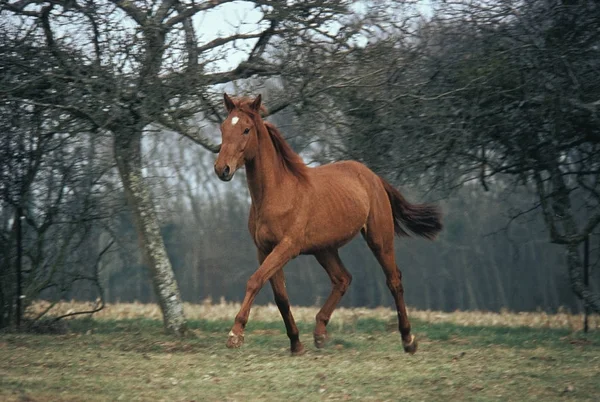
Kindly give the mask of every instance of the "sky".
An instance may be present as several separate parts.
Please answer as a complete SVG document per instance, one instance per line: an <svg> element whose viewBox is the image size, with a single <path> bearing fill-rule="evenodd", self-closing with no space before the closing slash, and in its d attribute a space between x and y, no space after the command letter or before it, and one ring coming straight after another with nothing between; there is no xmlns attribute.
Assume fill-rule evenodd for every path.
<svg viewBox="0 0 600 402"><path fill-rule="evenodd" d="M235 1L223 5L204 13L199 13L194 19L194 26L200 43L206 43L218 37L226 37L235 33L239 28L239 33L250 33L259 32L260 27L258 24L262 17L262 11L256 8L254 2L240 1ZM242 47L240 50L233 50L227 54L227 58L218 64L218 70L225 71L237 65L247 57L247 51L250 51L256 40L248 40L246 41L238 41L238 45Z"/></svg>
<svg viewBox="0 0 600 402"><path fill-rule="evenodd" d="M215 8L207 12L198 14L194 20L194 26L200 43L206 43L218 37L226 37L234 33L239 29L239 33L253 33L260 32L261 28L259 24L262 17L262 11L251 1L234 1ZM217 68L221 71L225 71L234 67L244 60L247 56L247 53L257 41L253 38L252 40L240 41L236 43L241 48L238 50L231 50L227 55L226 59L217 64ZM433 8L432 0L416 0L417 10L426 16L430 16ZM367 7L364 2L360 1L355 4L352 8L356 13L361 14L367 12ZM338 29L341 25L334 21L329 27L333 30ZM364 44L368 41L365 37Z"/></svg>

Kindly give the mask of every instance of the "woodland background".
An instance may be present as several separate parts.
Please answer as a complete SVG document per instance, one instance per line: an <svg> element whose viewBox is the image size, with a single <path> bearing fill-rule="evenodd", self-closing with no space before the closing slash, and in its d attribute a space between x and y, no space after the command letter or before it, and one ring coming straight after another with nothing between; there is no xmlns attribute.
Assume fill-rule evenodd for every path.
<svg viewBox="0 0 600 402"><path fill-rule="evenodd" d="M211 300L241 301L248 278L257 267L256 253L246 227L250 201L242 171L231 183L221 183L212 172L219 138L218 124L224 116L221 94L250 95L261 93L273 121L310 166L347 158L361 161L400 188L411 202L437 202L443 208L445 229L435 243L414 239L397 240L397 262L403 274L408 305L417 309L456 310L582 310L582 299L598 310L600 193L600 7L596 2L571 0L395 1L86 1L2 1L0 10L0 327L11 324L22 311L16 310L18 298L25 308L35 298L159 302L166 317L177 314L177 300L195 303ZM360 236L340 252L355 280L340 305L373 307L392 304L382 272ZM331 291L327 276L312 257L300 256L285 267L290 302L299 305L320 305ZM591 281L585 285L581 276L584 237L590 237ZM271 302L271 291L265 288L256 303Z"/></svg>

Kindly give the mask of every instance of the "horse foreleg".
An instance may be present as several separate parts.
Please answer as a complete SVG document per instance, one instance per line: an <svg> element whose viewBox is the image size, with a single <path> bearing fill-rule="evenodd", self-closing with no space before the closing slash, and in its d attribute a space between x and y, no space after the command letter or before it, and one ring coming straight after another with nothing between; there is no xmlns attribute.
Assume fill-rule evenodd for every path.
<svg viewBox="0 0 600 402"><path fill-rule="evenodd" d="M285 284L285 279L283 270L278 270L270 279L271 286L274 294L274 299L283 319L289 339L291 343L291 351L292 355L300 355L304 353L304 348L299 339L299 331L297 327L293 316L291 312L289 300Z"/></svg>
<svg viewBox="0 0 600 402"><path fill-rule="evenodd" d="M327 331L326 327L337 304L345 293L351 282L352 278L351 274L347 271L338 255L338 251L336 249L332 250L324 250L314 255L326 271L329 276L332 283L332 289L330 294L323 306L316 316L316 324L314 332L314 338L315 346L319 348L323 347L327 339Z"/></svg>
<svg viewBox="0 0 600 402"><path fill-rule="evenodd" d="M290 241L281 241L265 259L258 269L249 279L247 283L245 296L238 314L236 315L234 324L228 336L227 347L232 348L238 348L244 343L244 329L247 323L252 304L256 296L265 283L293 257L299 254L295 247Z"/></svg>

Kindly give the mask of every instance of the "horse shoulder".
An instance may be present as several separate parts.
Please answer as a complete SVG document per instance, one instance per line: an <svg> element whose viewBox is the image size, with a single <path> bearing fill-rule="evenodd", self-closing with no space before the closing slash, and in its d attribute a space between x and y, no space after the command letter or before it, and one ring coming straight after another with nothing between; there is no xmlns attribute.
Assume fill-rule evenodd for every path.
<svg viewBox="0 0 600 402"><path fill-rule="evenodd" d="M260 216L257 220L256 225L257 225L256 232L258 236L277 242L285 238L297 239L301 239L310 214L310 207L309 200L307 196L306 188L302 188L296 187L294 191L282 191L281 195L266 205L261 206Z"/></svg>

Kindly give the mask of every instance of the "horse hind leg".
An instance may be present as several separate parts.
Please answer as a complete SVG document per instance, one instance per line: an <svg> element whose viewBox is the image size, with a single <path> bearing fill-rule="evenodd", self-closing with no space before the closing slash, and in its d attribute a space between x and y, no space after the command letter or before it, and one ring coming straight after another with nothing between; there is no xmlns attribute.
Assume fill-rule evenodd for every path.
<svg viewBox="0 0 600 402"><path fill-rule="evenodd" d="M394 247L394 235L393 222L390 220L388 225L379 225L384 227L378 227L372 218L363 234L369 247L372 251L380 264L386 276L386 283L394 299L396 305L400 332L405 352L413 354L417 351L417 343L414 335L411 334L411 327L406 310L402 280L402 275L395 262Z"/></svg>
<svg viewBox="0 0 600 402"><path fill-rule="evenodd" d="M352 280L352 276L345 268L339 256L337 249L325 250L315 254L317 260L327 273L332 283L332 290L325 303L316 316L316 324L314 332L314 343L317 348L322 348L325 344L328 336L326 327L336 306L348 288Z"/></svg>
<svg viewBox="0 0 600 402"><path fill-rule="evenodd" d="M275 301L283 319L291 345L291 355L302 355L305 351L303 346L299 339L299 332L290 308L289 299L285 285L285 279L283 270L279 270L270 278L270 282L273 292Z"/></svg>

